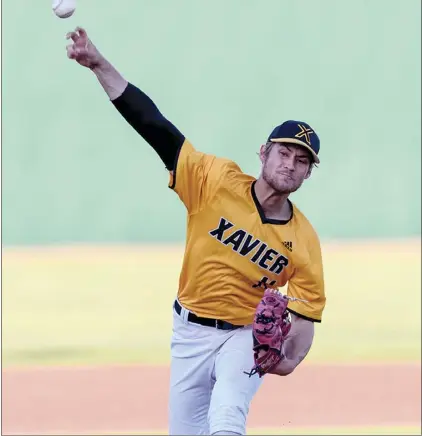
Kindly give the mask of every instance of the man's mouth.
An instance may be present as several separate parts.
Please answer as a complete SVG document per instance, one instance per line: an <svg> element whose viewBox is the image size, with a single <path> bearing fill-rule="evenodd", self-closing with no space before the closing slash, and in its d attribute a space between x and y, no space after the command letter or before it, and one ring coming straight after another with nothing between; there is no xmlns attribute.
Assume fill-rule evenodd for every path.
<svg viewBox="0 0 422 436"><path fill-rule="evenodd" d="M293 177L289 174L283 172L279 172L279 174L288 178L292 180L293 180Z"/></svg>

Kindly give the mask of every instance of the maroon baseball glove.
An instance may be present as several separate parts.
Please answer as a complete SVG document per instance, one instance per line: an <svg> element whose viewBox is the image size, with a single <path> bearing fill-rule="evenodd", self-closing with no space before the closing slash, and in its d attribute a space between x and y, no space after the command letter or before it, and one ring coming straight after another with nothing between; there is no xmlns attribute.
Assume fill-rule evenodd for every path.
<svg viewBox="0 0 422 436"><path fill-rule="evenodd" d="M253 326L253 340L254 344L253 348L255 364L251 371L247 373L250 377L256 373L261 377L275 368L278 363L283 359L282 348L285 339L291 328L290 317L289 313L286 309L290 298L273 289L266 289L262 298L256 309Z"/></svg>

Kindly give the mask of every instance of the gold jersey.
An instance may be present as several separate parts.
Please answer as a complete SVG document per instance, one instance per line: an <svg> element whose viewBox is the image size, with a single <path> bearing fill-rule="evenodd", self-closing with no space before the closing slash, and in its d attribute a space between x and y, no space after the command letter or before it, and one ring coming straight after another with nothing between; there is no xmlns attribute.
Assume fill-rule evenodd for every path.
<svg viewBox="0 0 422 436"><path fill-rule="evenodd" d="M178 155L175 171L170 174L169 186L177 193L187 210L187 236L185 253L179 281L178 298L183 306L199 316L220 319L238 325L252 324L255 311L266 287L277 288L287 285L287 295L308 301L289 301L289 308L292 312L320 323L325 304L325 296L321 250L318 236L307 219L293 203L292 219L285 221L266 219L254 192L255 178L243 173L235 162L197 151L186 139Z"/></svg>

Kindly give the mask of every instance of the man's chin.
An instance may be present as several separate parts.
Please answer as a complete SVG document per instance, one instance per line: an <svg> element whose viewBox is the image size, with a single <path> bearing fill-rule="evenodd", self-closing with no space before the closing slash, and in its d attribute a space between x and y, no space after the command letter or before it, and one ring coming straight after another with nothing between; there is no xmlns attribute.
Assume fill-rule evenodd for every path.
<svg viewBox="0 0 422 436"><path fill-rule="evenodd" d="M276 192L281 195L288 195L296 191L299 187L294 185L294 183L288 183L290 182L288 181L292 179L284 180L275 180L267 179L266 181L271 188Z"/></svg>
<svg viewBox="0 0 422 436"><path fill-rule="evenodd" d="M288 195L296 191L297 189L298 188L288 184L278 184L274 186L273 187L273 188L277 193L285 195Z"/></svg>

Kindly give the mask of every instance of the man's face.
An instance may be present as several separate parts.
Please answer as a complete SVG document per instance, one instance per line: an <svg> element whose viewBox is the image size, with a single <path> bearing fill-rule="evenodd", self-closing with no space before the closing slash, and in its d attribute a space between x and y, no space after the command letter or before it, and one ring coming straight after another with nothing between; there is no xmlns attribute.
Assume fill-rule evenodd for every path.
<svg viewBox="0 0 422 436"><path fill-rule="evenodd" d="M310 153L305 148L298 145L287 143L275 143L270 146L270 150L265 153L265 146L261 147L260 157L263 164L262 173L262 177L269 186L276 191L283 194L289 194L296 191L302 184L304 180L310 176L312 168L312 162Z"/></svg>

